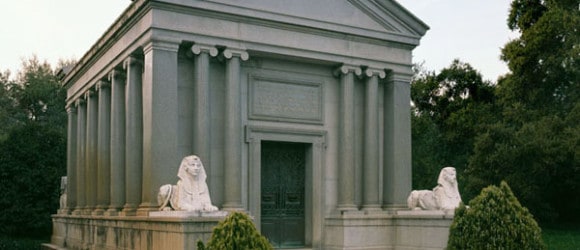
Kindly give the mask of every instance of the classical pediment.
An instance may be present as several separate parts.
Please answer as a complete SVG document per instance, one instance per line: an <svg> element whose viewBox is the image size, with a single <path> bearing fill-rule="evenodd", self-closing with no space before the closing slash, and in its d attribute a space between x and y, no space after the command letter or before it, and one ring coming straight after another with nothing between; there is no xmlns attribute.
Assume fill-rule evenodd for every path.
<svg viewBox="0 0 580 250"><path fill-rule="evenodd" d="M207 0L199 1L188 2L198 8L202 8L265 20L273 21L338 32L401 42L418 41L425 33L429 27L394 0ZM183 0L174 0L183 4ZM398 35L403 39L395 39ZM172 0L165 0L171 3Z"/></svg>

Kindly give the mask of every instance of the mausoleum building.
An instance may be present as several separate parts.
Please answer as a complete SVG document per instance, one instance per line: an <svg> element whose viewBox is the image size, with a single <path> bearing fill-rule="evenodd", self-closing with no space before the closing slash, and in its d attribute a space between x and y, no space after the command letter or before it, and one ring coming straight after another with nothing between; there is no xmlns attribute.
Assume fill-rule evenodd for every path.
<svg viewBox="0 0 580 250"><path fill-rule="evenodd" d="M447 228L450 219L438 220L428 216L407 216L396 211L406 210L406 200L411 188L410 86L412 52L429 27L393 0L134 0L123 13L65 77L68 118L67 207L55 215L52 245L72 249L194 249L197 239L207 239L219 218L208 216L188 217L157 217L150 214L159 209L157 194L162 184L175 183L180 162L184 156L195 154L203 161L213 204L223 211L239 210L249 212L260 231L278 248L295 247L307 249L421 249L426 243L412 240L418 234L435 235L442 232L418 228L426 220L435 228Z"/></svg>

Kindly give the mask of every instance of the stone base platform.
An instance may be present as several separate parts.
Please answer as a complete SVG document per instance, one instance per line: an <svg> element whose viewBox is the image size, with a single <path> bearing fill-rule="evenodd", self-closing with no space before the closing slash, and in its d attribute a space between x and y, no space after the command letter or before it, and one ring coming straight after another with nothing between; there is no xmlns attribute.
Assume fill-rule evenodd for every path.
<svg viewBox="0 0 580 250"><path fill-rule="evenodd" d="M417 250L422 249L433 250L446 248L449 234L449 228L453 219L453 211L346 211L326 219L325 232L324 249L332 250L355 249L372 249L381 250L392 249Z"/></svg>
<svg viewBox="0 0 580 250"><path fill-rule="evenodd" d="M218 213L193 213L182 212L177 216L169 216L174 212L153 212L153 214L158 213L157 216L87 216L65 215L53 215L53 233L50 244L44 244L42 249L63 249L74 250L78 249L145 250L180 249L196 249L197 240L207 241L211 235L213 229L227 214L226 212Z"/></svg>

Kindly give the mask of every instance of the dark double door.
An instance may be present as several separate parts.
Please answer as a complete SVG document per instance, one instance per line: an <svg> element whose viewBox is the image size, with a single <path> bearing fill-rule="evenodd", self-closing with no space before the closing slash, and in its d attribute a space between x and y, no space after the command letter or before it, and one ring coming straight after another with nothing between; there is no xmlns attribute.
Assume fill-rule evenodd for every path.
<svg viewBox="0 0 580 250"><path fill-rule="evenodd" d="M305 175L305 159L306 145L298 143L270 142L262 142L261 149L261 231L273 244L277 248L284 248L301 247L305 245Z"/></svg>

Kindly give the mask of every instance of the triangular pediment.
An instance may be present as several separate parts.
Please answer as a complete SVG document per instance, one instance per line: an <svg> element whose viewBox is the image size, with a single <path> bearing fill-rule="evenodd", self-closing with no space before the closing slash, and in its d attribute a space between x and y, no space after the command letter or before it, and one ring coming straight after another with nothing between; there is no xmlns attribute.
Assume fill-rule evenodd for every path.
<svg viewBox="0 0 580 250"><path fill-rule="evenodd" d="M205 0L206 5L211 3L242 9L236 14L252 13L254 17L276 21L285 22L347 33L358 30L360 35L367 31L370 37L377 33L385 33L407 37L419 38L423 36L429 27L394 0Z"/></svg>

